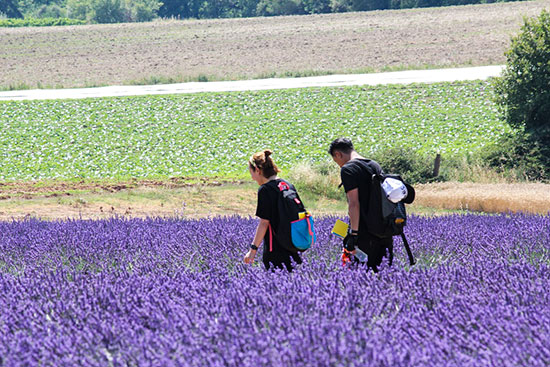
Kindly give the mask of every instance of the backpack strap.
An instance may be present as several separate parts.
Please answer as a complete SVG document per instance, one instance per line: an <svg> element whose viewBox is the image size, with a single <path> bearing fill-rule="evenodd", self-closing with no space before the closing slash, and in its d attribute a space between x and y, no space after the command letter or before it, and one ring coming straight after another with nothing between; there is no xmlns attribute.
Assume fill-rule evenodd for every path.
<svg viewBox="0 0 550 367"><path fill-rule="evenodd" d="M272 228L270 223L268 224L269 236L269 251L272 252L273 237L272 232Z"/></svg>
<svg viewBox="0 0 550 367"><path fill-rule="evenodd" d="M404 233L402 232L400 236L401 236L402 239L408 256L409 262L411 266L415 264L416 262L411 251L407 240Z"/></svg>

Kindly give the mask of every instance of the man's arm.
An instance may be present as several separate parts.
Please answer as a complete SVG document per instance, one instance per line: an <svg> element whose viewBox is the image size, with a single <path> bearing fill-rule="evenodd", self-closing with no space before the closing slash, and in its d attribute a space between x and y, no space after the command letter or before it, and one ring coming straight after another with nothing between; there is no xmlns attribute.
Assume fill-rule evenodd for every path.
<svg viewBox="0 0 550 367"><path fill-rule="evenodd" d="M350 229L354 231L358 231L359 227L360 211L360 207L358 187L347 192L348 210L350 221Z"/></svg>

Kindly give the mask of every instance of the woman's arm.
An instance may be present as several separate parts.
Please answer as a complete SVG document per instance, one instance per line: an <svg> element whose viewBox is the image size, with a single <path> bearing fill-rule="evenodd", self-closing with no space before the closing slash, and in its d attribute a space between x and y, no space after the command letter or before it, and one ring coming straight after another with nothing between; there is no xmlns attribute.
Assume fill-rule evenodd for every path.
<svg viewBox="0 0 550 367"><path fill-rule="evenodd" d="M265 235L269 225L270 221L265 219L261 219L256 229L256 232L252 244L259 248ZM244 258L244 262L247 264L253 263L257 250L250 249L247 253Z"/></svg>

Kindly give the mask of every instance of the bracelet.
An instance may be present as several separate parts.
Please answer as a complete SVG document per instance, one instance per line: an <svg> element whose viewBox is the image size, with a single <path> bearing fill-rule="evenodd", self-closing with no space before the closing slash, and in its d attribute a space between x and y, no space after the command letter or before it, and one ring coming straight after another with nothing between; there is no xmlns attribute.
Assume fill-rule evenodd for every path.
<svg viewBox="0 0 550 367"><path fill-rule="evenodd" d="M351 229L350 234L355 235L356 235L360 232L357 230L352 230Z"/></svg>
<svg viewBox="0 0 550 367"><path fill-rule="evenodd" d="M256 245L252 244L250 245L250 249L257 251L258 249L258 247Z"/></svg>

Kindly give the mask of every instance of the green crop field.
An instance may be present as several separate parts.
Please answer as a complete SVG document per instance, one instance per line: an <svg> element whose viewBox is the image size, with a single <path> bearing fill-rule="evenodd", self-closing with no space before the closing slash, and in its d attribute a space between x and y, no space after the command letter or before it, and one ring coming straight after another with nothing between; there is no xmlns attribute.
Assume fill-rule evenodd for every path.
<svg viewBox="0 0 550 367"><path fill-rule="evenodd" d="M488 82L470 82L465 83L395 86L301 89L294 90L91 99L83 100L0 102L0 180L89 179L167 178L172 176L242 178L248 175L246 163L250 154L265 148L273 148L275 159L284 170L301 161L318 161L327 159L326 147L335 137L346 136L353 138L358 151L366 155L395 146L403 147L426 154L440 152L445 156L466 155L494 142L507 128L500 122L492 96L493 92Z"/></svg>

